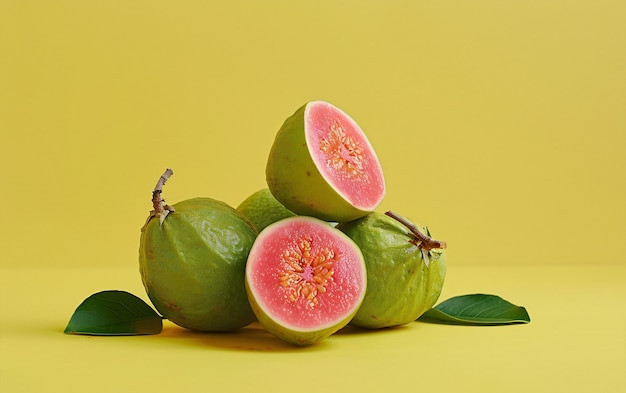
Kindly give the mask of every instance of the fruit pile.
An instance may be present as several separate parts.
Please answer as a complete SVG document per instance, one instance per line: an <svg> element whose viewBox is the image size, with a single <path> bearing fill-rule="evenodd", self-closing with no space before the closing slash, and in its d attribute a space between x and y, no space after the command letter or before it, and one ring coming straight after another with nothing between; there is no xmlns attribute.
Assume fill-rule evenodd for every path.
<svg viewBox="0 0 626 393"><path fill-rule="evenodd" d="M340 109L325 101L312 101L302 106L286 120L276 135L266 166L267 187L251 195L236 208L210 198L194 198L169 206L162 197L163 186L173 172L168 169L159 179L152 195L153 208L141 232L139 261L142 280L151 302L163 316L181 327L201 331L234 331L257 320L268 331L283 340L301 346L313 344L328 337L348 324L369 329L376 329L406 324L413 321L435 304L441 292L446 272L445 243L432 239L427 228L421 228L392 212L380 213L375 211L385 196L386 188L382 169L374 150L358 124Z"/></svg>

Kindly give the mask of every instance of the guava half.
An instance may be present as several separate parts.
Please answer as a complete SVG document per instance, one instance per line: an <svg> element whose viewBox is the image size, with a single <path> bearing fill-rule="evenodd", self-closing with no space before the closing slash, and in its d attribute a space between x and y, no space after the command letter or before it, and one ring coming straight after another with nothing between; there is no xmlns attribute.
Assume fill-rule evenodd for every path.
<svg viewBox="0 0 626 393"><path fill-rule="evenodd" d="M374 329L403 325L416 320L422 314L433 306L439 297L444 283L447 268L444 250L446 243L431 238L427 228L420 229L414 224L392 212L385 214L376 212L351 222L340 223L337 228L349 236L360 248L363 254L367 269L368 285L363 304L349 324L365 328Z"/></svg>
<svg viewBox="0 0 626 393"><path fill-rule="evenodd" d="M237 208L255 227L259 232L269 225L281 219L297 215L290 211L285 207L273 196L268 188L264 188L255 192L246 198Z"/></svg>
<svg viewBox="0 0 626 393"><path fill-rule="evenodd" d="M265 228L258 236L249 255L246 268L246 287L250 303L259 321L265 329L279 338L295 345L302 346L313 344L326 338L348 324L360 306L366 291L367 277L363 257L360 250L352 240L326 222L312 217L297 216L278 221Z"/></svg>
<svg viewBox="0 0 626 393"><path fill-rule="evenodd" d="M153 194L153 210L141 232L139 256L140 272L145 289L155 308L167 319L180 326L191 330L220 332L236 330L257 320L248 302L245 287L245 265L249 252L256 237L256 232L248 221L236 210L223 202L209 198L195 198L182 201L171 206L165 204L160 190L171 171L161 178Z"/></svg>
<svg viewBox="0 0 626 393"><path fill-rule="evenodd" d="M375 151L363 131L355 121L340 109L325 101L311 101L299 108L293 115L286 119L276 136L268 158L266 169L266 178L269 189L279 202L296 214L312 216L328 221L342 222L352 220L363 216L374 210L382 201L386 192L383 171Z"/></svg>

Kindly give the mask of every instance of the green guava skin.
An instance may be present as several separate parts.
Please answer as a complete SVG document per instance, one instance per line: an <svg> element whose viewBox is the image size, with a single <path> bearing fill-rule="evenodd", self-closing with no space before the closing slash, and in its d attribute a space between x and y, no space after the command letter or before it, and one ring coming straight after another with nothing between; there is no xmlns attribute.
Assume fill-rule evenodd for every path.
<svg viewBox="0 0 626 393"><path fill-rule="evenodd" d="M165 318L182 327L199 331L222 332L234 331L256 320L247 298L245 287L245 266L249 252L256 237L256 229L236 210L223 202L207 198L194 198L174 204L175 210L167 215L160 228L158 217L152 217L142 231L140 239L139 263L142 280L147 293L154 306Z"/></svg>
<svg viewBox="0 0 626 393"><path fill-rule="evenodd" d="M410 238L408 229L396 220L381 213L375 212L367 216L350 222L340 223L337 228L350 237L361 249L366 263L368 284L363 302L350 324L356 326L369 329L377 329L407 324L414 321L426 311L435 305L441 293L447 269L445 253L441 250L431 250L428 268L424 262L421 250L409 242Z"/></svg>
<svg viewBox="0 0 626 393"><path fill-rule="evenodd" d="M236 209L244 215L254 226L258 233L269 225L284 218L292 217L296 215L279 202L271 193L268 188L264 188L252 194L243 201Z"/></svg>
<svg viewBox="0 0 626 393"><path fill-rule="evenodd" d="M342 222L352 220L366 215L371 212L358 209L347 201L325 180L315 164L307 147L304 115L308 103L298 109L293 115L286 119L276 136L270 152L266 168L266 180L269 188L274 197L289 210L299 215L312 216L327 221Z"/></svg>

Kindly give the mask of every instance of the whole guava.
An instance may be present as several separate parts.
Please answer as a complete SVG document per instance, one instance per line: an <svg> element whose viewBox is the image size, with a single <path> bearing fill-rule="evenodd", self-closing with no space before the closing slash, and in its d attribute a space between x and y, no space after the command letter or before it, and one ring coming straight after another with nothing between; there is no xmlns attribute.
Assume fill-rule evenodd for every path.
<svg viewBox="0 0 626 393"><path fill-rule="evenodd" d="M403 325L413 321L435 304L441 293L447 269L444 251L445 243L432 239L426 227L421 232L416 225L390 211L386 214L375 212L356 220L339 224L337 228L350 237L360 248L363 254L367 269L367 290L361 306L349 324L365 328L374 329Z"/></svg>
<svg viewBox="0 0 626 393"><path fill-rule="evenodd" d="M245 264L257 233L250 223L236 210L223 202L209 198L193 198L168 206L161 197L162 186L172 173L169 169L159 180L153 192L153 209L141 232L139 254L140 272L145 289L154 306L165 318L182 327L199 331L232 331L247 325L256 320L247 298L245 287Z"/></svg>
<svg viewBox="0 0 626 393"><path fill-rule="evenodd" d="M269 225L284 218L291 217L296 215L280 203L272 194L268 188L264 188L255 192L249 196L237 206L237 210L243 214L254 226L259 232Z"/></svg>

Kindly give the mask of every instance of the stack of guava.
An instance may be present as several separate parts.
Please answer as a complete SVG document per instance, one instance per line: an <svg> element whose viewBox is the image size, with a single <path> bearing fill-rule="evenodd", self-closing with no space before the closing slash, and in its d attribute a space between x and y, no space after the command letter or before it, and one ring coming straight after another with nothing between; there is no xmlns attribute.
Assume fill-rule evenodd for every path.
<svg viewBox="0 0 626 393"><path fill-rule="evenodd" d="M392 327L412 322L435 304L441 292L446 272L445 243L432 238L426 227L421 228L393 212L376 212L386 193L383 171L374 149L357 123L337 107L325 101L310 101L287 118L275 137L266 166L267 187L252 194L236 208L210 198L196 198L168 206L161 195L163 186L172 173L169 169L159 180L153 192L153 208L142 230L140 246L140 271L149 299L164 317L185 328L202 331L234 331L257 320L268 331L283 340L300 346L313 344L333 334L348 324L369 329Z"/></svg>

